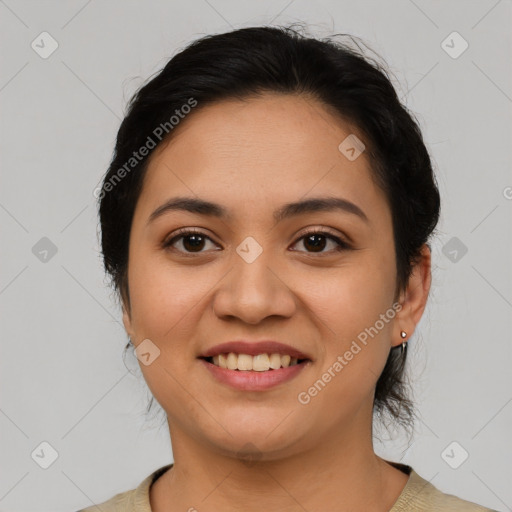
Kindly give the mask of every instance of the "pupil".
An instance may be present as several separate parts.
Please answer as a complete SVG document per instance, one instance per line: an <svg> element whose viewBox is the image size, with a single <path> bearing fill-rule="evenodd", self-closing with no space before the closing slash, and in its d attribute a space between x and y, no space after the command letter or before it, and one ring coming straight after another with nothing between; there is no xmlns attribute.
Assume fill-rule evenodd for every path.
<svg viewBox="0 0 512 512"><path fill-rule="evenodd" d="M204 242L201 235L189 235L184 238L184 245L187 250L190 248L194 249L199 249L203 248L201 246ZM192 243L189 242L192 240Z"/></svg>
<svg viewBox="0 0 512 512"><path fill-rule="evenodd" d="M325 246L325 238L323 235L315 234L311 234L313 235L309 235L306 239L308 242L315 238L317 239L317 241L311 244L314 249L314 251L321 251ZM318 238L322 239L322 241L318 241Z"/></svg>

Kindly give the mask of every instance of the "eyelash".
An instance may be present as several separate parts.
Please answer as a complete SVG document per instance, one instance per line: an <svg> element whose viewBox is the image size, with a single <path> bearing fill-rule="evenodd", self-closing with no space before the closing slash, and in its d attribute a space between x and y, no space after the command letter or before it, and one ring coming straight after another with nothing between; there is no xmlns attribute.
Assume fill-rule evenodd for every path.
<svg viewBox="0 0 512 512"><path fill-rule="evenodd" d="M309 254L327 255L333 252L339 252L352 249L351 245L342 239L325 229L312 229L312 230L304 233L299 237L293 245L294 245L299 241L312 235L322 235L338 244L338 247L331 251L315 253L316 252L300 251L297 252L305 252ZM211 238L201 231L191 228L182 228L175 233L172 238L163 242L162 247L165 249L171 249L175 242L189 235L199 235L215 243ZM203 251L197 253L177 251L188 256L194 256L203 252Z"/></svg>

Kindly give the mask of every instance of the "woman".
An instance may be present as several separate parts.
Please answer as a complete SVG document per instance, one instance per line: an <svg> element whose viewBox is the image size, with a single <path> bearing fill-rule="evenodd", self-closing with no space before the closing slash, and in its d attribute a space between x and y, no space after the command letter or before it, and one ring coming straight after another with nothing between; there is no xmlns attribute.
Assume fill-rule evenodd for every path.
<svg viewBox="0 0 512 512"><path fill-rule="evenodd" d="M105 267L121 300L124 324L150 390L167 415L175 462L153 472L136 489L117 495L99 507L104 511L354 511L480 511L491 510L441 492L406 465L385 460L373 453L372 420L386 413L397 423L411 428L414 408L405 393L404 370L408 342L422 316L431 285L431 255L428 243L439 218L440 196L419 127L400 102L384 70L355 49L338 42L307 37L288 28L257 27L204 37L180 52L133 97L118 134L114 157L98 195Z"/></svg>

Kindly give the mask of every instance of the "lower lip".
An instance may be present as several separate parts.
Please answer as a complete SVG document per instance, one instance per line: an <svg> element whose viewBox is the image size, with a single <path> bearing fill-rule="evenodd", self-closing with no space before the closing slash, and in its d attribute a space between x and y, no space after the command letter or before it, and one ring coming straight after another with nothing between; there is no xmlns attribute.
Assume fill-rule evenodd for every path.
<svg viewBox="0 0 512 512"><path fill-rule="evenodd" d="M217 380L238 389L246 391L261 391L266 390L290 380L296 376L307 366L312 362L307 361L288 367L275 370L259 371L231 370L217 366L203 359L199 359Z"/></svg>

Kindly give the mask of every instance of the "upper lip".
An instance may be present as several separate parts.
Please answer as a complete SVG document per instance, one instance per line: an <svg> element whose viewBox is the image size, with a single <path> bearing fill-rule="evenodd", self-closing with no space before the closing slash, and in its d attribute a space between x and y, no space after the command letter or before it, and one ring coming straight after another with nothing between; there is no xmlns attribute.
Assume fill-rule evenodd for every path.
<svg viewBox="0 0 512 512"><path fill-rule="evenodd" d="M275 353L283 355L289 355L298 359L313 359L309 355L302 352L292 346L275 341L268 340L253 342L240 340L238 341L234 341L222 343L211 347L201 354L199 357L210 357L218 355L222 353L228 353L232 352L238 354L246 354L254 356L261 354L271 354Z"/></svg>

